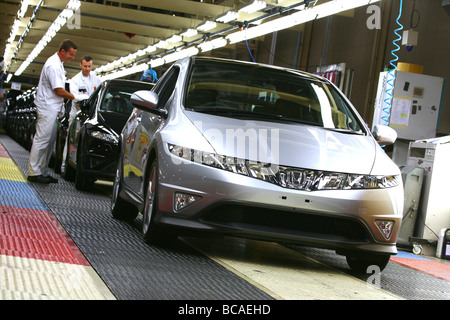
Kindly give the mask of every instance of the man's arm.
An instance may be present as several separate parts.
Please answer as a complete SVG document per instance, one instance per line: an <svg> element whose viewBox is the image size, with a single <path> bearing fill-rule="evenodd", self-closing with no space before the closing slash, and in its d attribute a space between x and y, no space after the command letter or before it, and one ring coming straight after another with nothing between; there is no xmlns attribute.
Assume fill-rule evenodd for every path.
<svg viewBox="0 0 450 320"><path fill-rule="evenodd" d="M74 100L75 98L75 96L71 93L67 91L63 88L55 88L54 90L55 94L66 99Z"/></svg>

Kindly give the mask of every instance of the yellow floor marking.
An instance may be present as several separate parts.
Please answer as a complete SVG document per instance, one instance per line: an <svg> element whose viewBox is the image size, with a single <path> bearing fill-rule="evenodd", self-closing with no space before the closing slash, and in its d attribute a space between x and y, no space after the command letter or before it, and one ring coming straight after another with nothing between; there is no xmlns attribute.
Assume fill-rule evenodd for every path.
<svg viewBox="0 0 450 320"><path fill-rule="evenodd" d="M63 263L0 255L0 300L115 300L115 298L97 274L92 267Z"/></svg>
<svg viewBox="0 0 450 320"><path fill-rule="evenodd" d="M17 181L22 182L27 182L26 178L22 171L18 168L16 164L13 160L8 158L0 157L0 179Z"/></svg>
<svg viewBox="0 0 450 320"><path fill-rule="evenodd" d="M231 238L226 238L218 240L205 239L183 238L185 242L208 256L212 259L277 299L297 300L396 300L401 298L364 281L360 280L280 245L275 243Z"/></svg>

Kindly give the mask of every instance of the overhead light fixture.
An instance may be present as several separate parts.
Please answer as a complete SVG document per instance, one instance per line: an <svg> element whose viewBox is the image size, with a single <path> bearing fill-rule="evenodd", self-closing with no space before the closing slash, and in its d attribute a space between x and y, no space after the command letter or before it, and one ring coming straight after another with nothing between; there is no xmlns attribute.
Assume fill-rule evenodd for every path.
<svg viewBox="0 0 450 320"><path fill-rule="evenodd" d="M189 28L191 29L187 29L185 32L181 33L181 36L185 38L188 38L194 36L198 34L198 31L195 29Z"/></svg>
<svg viewBox="0 0 450 320"><path fill-rule="evenodd" d="M149 63L149 65L153 68L155 68L164 64L165 62L163 58L158 58L151 60Z"/></svg>
<svg viewBox="0 0 450 320"><path fill-rule="evenodd" d="M19 12L18 11L18 16L19 18L23 18L28 8L29 0L22 0L21 2L21 6Z"/></svg>
<svg viewBox="0 0 450 320"><path fill-rule="evenodd" d="M381 1L379 0L333 0L317 6L310 6L306 9L304 4L300 5L294 7L295 13L278 18L262 24L263 19L255 20L252 24L259 24L230 34L224 38L222 37L201 43L195 48L185 49L170 53L168 55L156 58L148 62L148 65L154 68L173 61L183 58L183 57L197 54L199 49L203 52L222 47L230 43L234 43L254 38L288 28L329 15L348 10L361 6ZM159 48L164 49L171 43L181 42L183 38L191 37L199 34L197 30L204 31L209 31L217 26L216 22L212 21L206 21L194 29L188 29L179 35L175 35L154 45L151 45L137 52L137 56L149 53L155 51ZM254 1L251 5L243 8L238 11L254 12L262 9L266 7L265 1ZM238 12L230 11L216 18L216 21L225 23L237 18L239 14ZM114 61L93 71L96 72L103 72L113 68L117 68L118 62ZM128 55L127 58L131 58L136 57ZM122 57L119 62L124 62ZM281 0L276 3L281 3ZM180 46L183 47L187 44Z"/></svg>
<svg viewBox="0 0 450 320"><path fill-rule="evenodd" d="M199 30L205 32L215 28L217 26L216 22L212 21L206 21L198 26L197 25L197 30Z"/></svg>
<svg viewBox="0 0 450 320"><path fill-rule="evenodd" d="M182 36L180 35L174 35L166 40L170 43L176 43L182 41Z"/></svg>
<svg viewBox="0 0 450 320"><path fill-rule="evenodd" d="M250 4L238 10L250 14L265 8L266 7L266 3L264 1L256 0Z"/></svg>
<svg viewBox="0 0 450 320"><path fill-rule="evenodd" d="M57 18L53 23L32 51L27 58L21 65L18 70L13 74L18 77L29 65L40 53L45 47L53 38L62 26L66 24L67 20L73 16L74 12L80 8L81 4L80 0L70 0L63 11L59 14Z"/></svg>
<svg viewBox="0 0 450 320"><path fill-rule="evenodd" d="M135 73L142 72L148 69L148 65L145 63L138 65L128 68L100 77L101 80L103 81L111 79L114 79L130 75Z"/></svg>
<svg viewBox="0 0 450 320"><path fill-rule="evenodd" d="M146 53L150 53L156 50L156 47L152 45L149 45L149 46L144 49L143 49Z"/></svg>
<svg viewBox="0 0 450 320"><path fill-rule="evenodd" d="M165 63L169 63L183 58L195 55L200 51L195 47L189 47L191 48L184 49L167 55L163 57Z"/></svg>
<svg viewBox="0 0 450 320"><path fill-rule="evenodd" d="M168 46L169 44L169 42L165 40L160 40L159 42L154 45L158 48L164 48Z"/></svg>
<svg viewBox="0 0 450 320"><path fill-rule="evenodd" d="M341 0L335 0L300 11L298 11L292 14L263 23L263 24L232 33L227 36L226 37L231 44L251 39L281 30L285 29L320 18L365 5L379 1L381 0L355 0L351 1Z"/></svg>
<svg viewBox="0 0 450 320"><path fill-rule="evenodd" d="M238 12L234 11L229 11L225 14L220 16L216 19L216 21L224 23L227 23L231 21L236 20L239 16Z"/></svg>
<svg viewBox="0 0 450 320"><path fill-rule="evenodd" d="M203 42L197 46L204 52L210 51L217 48L224 47L228 42L225 38L221 37L210 41Z"/></svg>

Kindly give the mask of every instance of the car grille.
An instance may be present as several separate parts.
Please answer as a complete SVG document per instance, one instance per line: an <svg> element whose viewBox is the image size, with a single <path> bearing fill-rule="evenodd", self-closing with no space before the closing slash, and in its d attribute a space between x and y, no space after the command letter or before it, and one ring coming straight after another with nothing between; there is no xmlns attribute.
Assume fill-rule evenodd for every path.
<svg viewBox="0 0 450 320"><path fill-rule="evenodd" d="M283 211L275 209L246 206L231 204L226 204L212 209L203 215L202 221L218 225L234 228L275 233L290 236L294 236L335 241L368 242L371 237L367 229L362 222L356 219L350 218L308 213L297 211Z"/></svg>

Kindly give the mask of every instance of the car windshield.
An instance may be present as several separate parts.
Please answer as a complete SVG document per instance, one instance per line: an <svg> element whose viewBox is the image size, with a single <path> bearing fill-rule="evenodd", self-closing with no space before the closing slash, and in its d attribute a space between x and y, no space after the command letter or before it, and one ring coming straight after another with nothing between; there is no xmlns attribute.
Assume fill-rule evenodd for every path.
<svg viewBox="0 0 450 320"><path fill-rule="evenodd" d="M232 117L260 119L268 121L299 122L345 131L363 132L362 127L350 106L345 102L335 88L326 82L304 76L298 73L259 66L242 65L224 62L213 62L203 61L194 64L187 87L185 102L185 108L193 111L209 113Z"/></svg>
<svg viewBox="0 0 450 320"><path fill-rule="evenodd" d="M135 92L141 90L151 90L151 85L147 83L111 83L108 87L103 99L100 109L101 111L118 112L116 113L130 114L134 108L130 100L131 95Z"/></svg>

